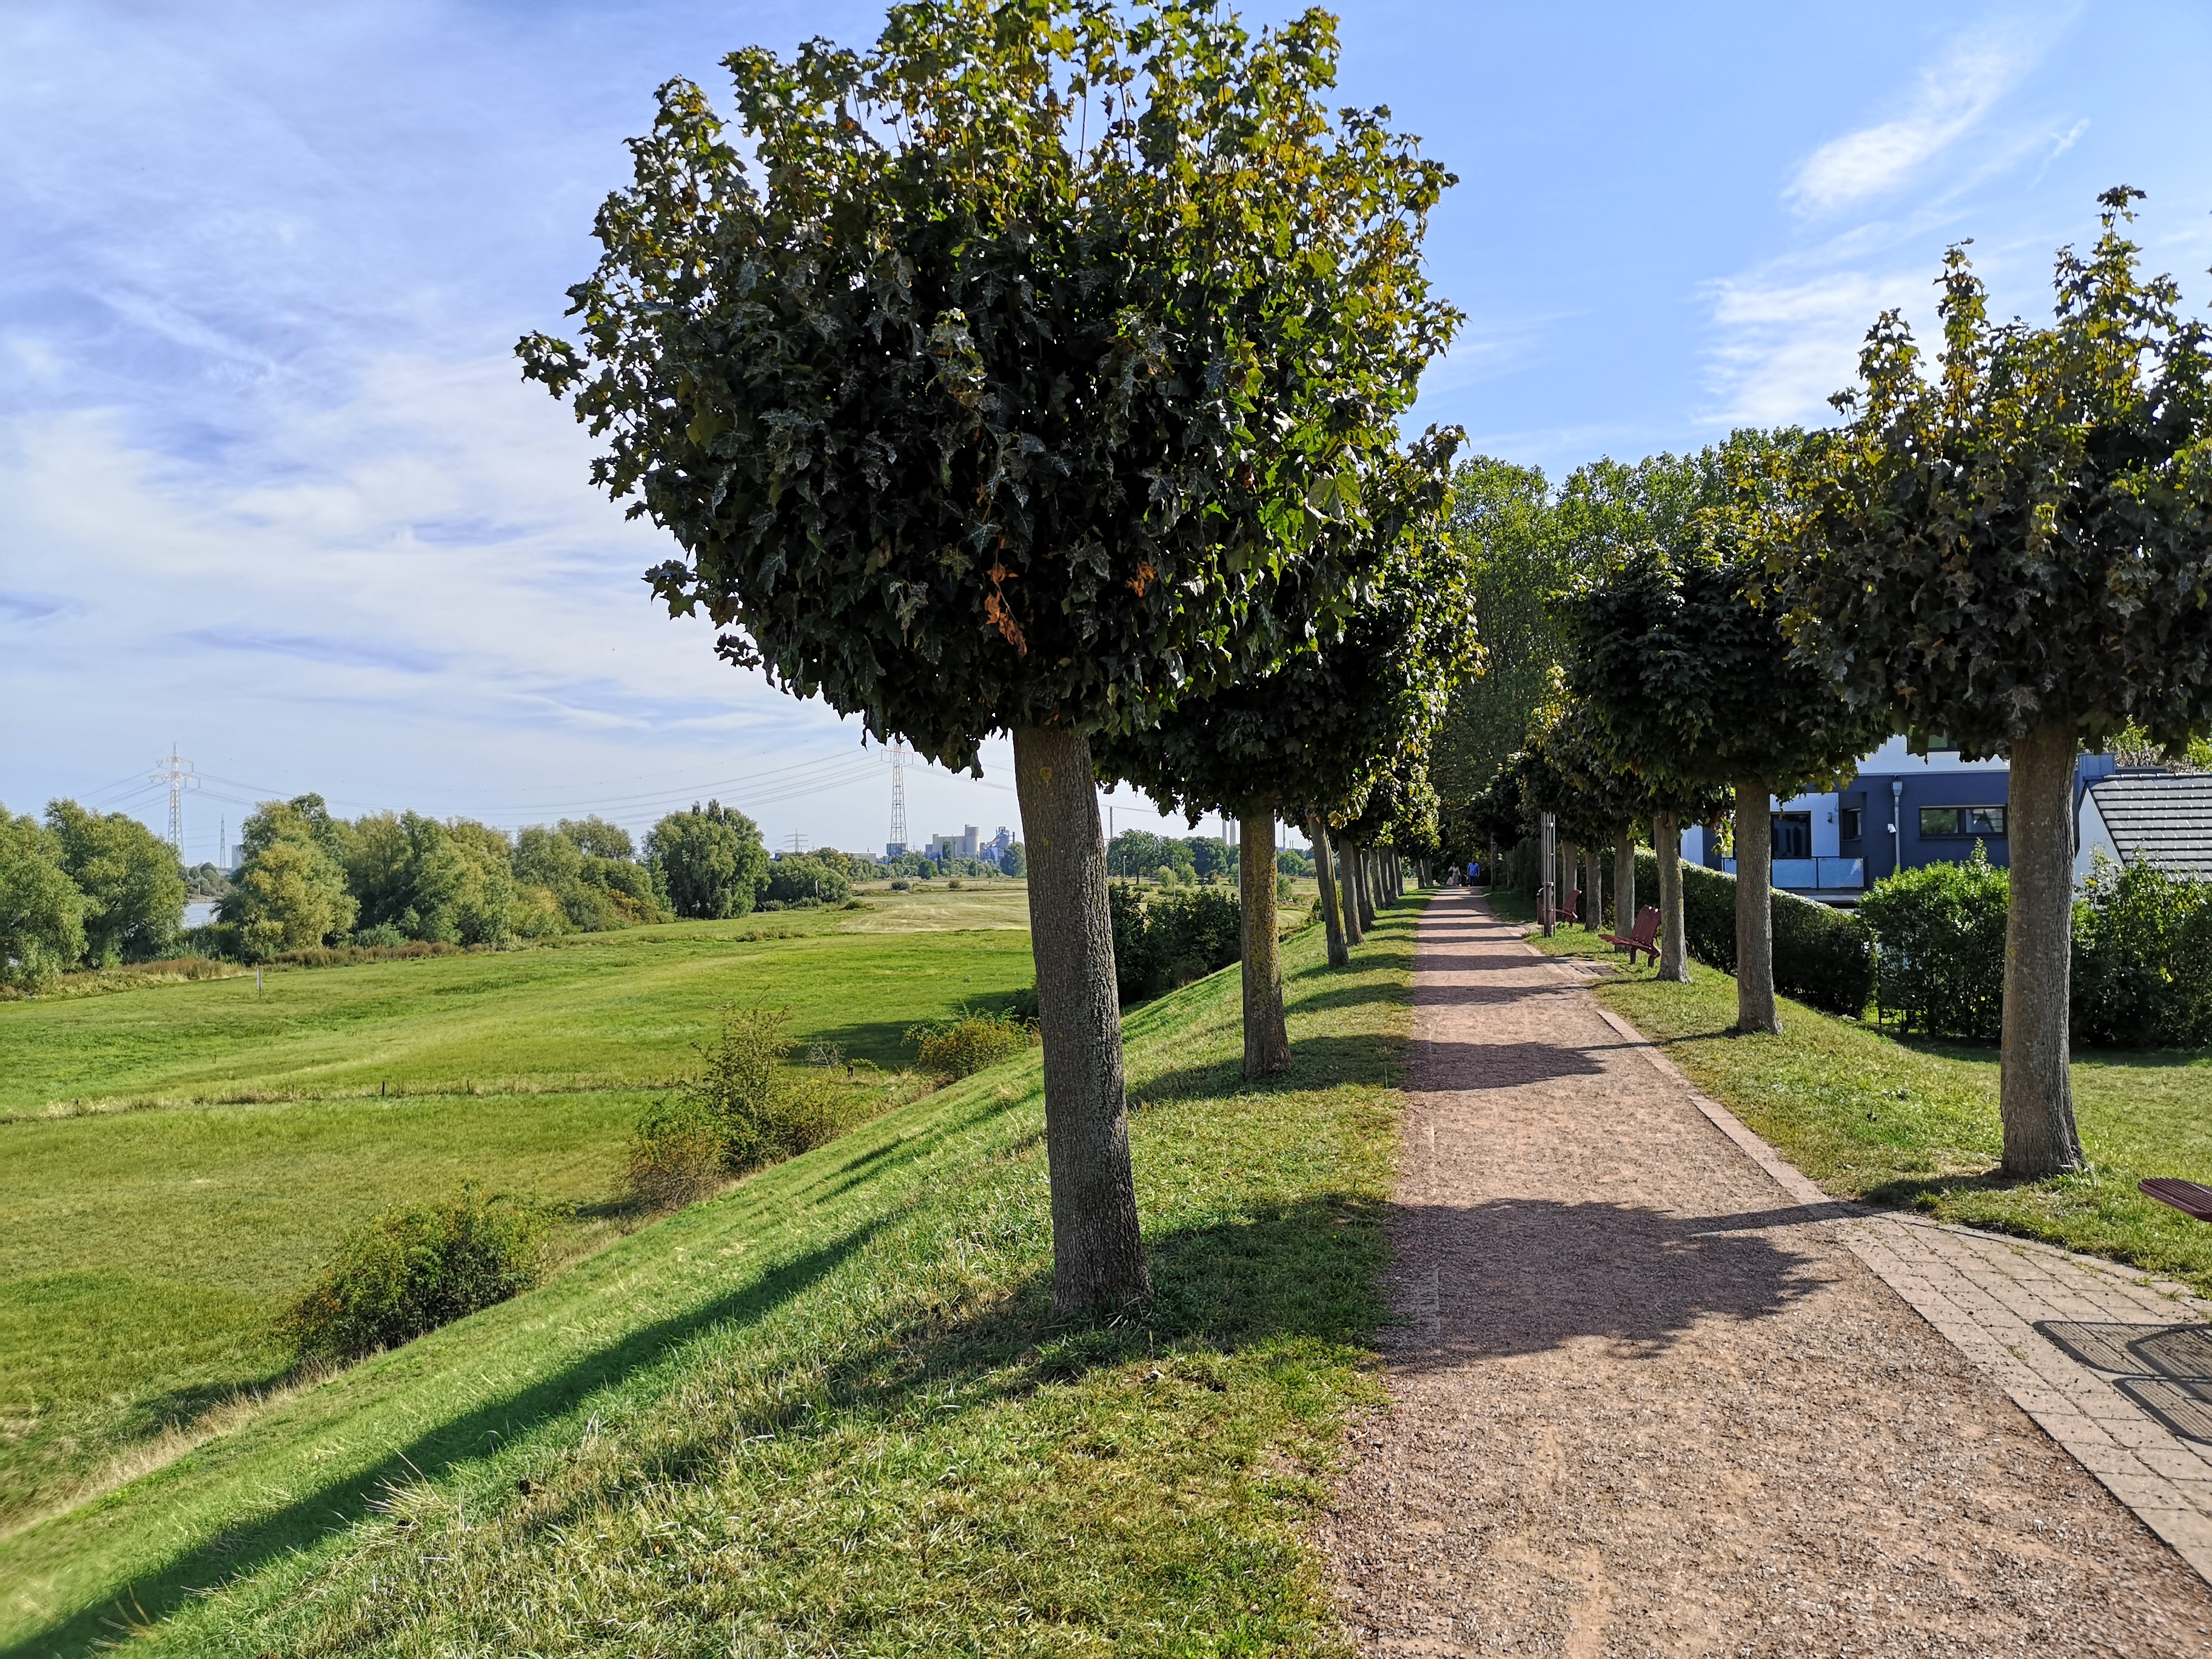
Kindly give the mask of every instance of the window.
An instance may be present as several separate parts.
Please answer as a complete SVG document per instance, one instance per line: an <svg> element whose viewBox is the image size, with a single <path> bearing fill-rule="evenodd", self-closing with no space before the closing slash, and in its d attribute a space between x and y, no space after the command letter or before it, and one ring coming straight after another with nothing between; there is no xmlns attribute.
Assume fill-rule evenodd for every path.
<svg viewBox="0 0 2212 1659"><path fill-rule="evenodd" d="M1844 841L1856 841L1862 837L1862 809L1845 808L1839 811L1839 838Z"/></svg>
<svg viewBox="0 0 2212 1659"><path fill-rule="evenodd" d="M1773 814L1771 819L1771 855L1778 859L1802 860L1811 857L1811 823L1809 812Z"/></svg>
<svg viewBox="0 0 2212 1659"><path fill-rule="evenodd" d="M1923 838L1958 837L2005 837L2007 810L2004 806L1953 806L1919 809L1919 833Z"/></svg>

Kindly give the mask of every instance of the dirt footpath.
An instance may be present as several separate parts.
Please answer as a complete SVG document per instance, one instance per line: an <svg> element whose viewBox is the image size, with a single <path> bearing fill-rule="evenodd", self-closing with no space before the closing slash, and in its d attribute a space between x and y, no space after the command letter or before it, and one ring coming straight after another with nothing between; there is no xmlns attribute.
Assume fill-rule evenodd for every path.
<svg viewBox="0 0 2212 1659"><path fill-rule="evenodd" d="M1360 1430L1328 1540L1348 1629L1363 1651L1379 1655L2187 1654L2212 1652L2212 1593L2185 1565L1844 1248L1821 1211L1799 1207L1601 1018L1592 997L1462 892L1433 902L1419 933L1416 1032L1392 1291L1398 1317L1388 1380L1395 1410Z"/></svg>

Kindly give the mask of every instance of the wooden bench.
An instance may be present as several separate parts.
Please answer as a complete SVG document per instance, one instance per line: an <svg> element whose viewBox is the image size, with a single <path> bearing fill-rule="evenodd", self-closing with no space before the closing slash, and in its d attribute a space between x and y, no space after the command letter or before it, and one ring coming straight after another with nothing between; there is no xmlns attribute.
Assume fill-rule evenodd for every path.
<svg viewBox="0 0 2212 1659"><path fill-rule="evenodd" d="M1600 937L1613 946L1616 953L1625 950L1630 954L1633 966L1638 952L1648 954L1655 966L1657 959L1656 939L1661 913L1654 907L1644 907L1638 910L1630 933L1625 937L1607 933Z"/></svg>
<svg viewBox="0 0 2212 1659"><path fill-rule="evenodd" d="M2144 1194L2177 1209L2197 1220L2212 1222L2212 1187L2179 1178L2160 1177L2140 1180L2137 1188Z"/></svg>

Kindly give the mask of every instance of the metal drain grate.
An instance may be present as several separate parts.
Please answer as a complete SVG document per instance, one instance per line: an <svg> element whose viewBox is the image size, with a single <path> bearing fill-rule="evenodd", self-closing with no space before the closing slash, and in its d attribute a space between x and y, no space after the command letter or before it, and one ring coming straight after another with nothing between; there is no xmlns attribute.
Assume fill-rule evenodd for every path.
<svg viewBox="0 0 2212 1659"><path fill-rule="evenodd" d="M2048 1340L2081 1364L2106 1375L2120 1391L2179 1437L2212 1446L2212 1325L2142 1325L2106 1322L2046 1321L2034 1326Z"/></svg>

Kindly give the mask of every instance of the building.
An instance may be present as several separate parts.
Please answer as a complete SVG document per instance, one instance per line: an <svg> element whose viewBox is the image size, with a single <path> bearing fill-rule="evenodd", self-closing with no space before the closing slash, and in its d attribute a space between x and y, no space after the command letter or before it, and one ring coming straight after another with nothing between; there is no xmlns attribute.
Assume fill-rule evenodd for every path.
<svg viewBox="0 0 2212 1659"><path fill-rule="evenodd" d="M940 861L952 858L976 859L980 856L981 836L979 826L967 825L960 836L937 835L932 836L927 850L927 857Z"/></svg>
<svg viewBox="0 0 2212 1659"><path fill-rule="evenodd" d="M2087 874L2098 853L2123 865L2148 863L2173 876L2212 881L2212 775L2130 768L2118 769L2095 781L2082 793L2077 812L2077 877Z"/></svg>
<svg viewBox="0 0 2212 1659"><path fill-rule="evenodd" d="M1936 738L1924 754L1911 753L1905 738L1896 736L1867 757L1841 788L1772 802L1773 885L1828 903L1854 905L1868 887L1901 869L1970 859L1978 844L1991 864L2008 866L2008 765L2002 759L1966 761ZM1733 873L1735 860L1721 855L1715 836L1707 830L1688 830L1684 836L1684 858ZM2084 756L2077 764L2077 805L2116 772L2112 757Z"/></svg>

